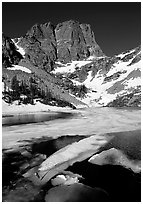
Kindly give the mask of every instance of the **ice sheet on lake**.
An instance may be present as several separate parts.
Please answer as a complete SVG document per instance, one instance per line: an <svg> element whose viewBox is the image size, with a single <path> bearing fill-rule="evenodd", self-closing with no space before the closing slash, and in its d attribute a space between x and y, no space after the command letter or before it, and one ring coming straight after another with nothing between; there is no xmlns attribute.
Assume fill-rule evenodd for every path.
<svg viewBox="0 0 143 204"><path fill-rule="evenodd" d="M55 167L55 166L64 162L66 162L73 159L77 157L81 154L85 152L92 152L90 151L96 152L98 149L100 147L106 143L107 143L107 138L104 137L104 135L94 135L92 136L79 141L67 146L64 148L58 151L54 154L47 158L41 165L39 169L39 171L44 171L49 170Z"/></svg>

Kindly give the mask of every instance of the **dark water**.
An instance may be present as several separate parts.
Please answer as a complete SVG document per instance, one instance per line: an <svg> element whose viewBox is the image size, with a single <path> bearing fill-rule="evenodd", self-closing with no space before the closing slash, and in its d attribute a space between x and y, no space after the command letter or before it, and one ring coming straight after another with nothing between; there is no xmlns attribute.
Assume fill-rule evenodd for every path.
<svg viewBox="0 0 143 204"><path fill-rule="evenodd" d="M24 124L34 123L38 123L46 121L49 121L57 119L62 119L60 118L64 119L72 117L73 115L72 113L64 112L56 112L58 113L52 112L54 113L48 113L26 114L22 115L24 114L14 115L4 116L2 119L2 125L4 126L8 126Z"/></svg>
<svg viewBox="0 0 143 204"><path fill-rule="evenodd" d="M68 170L79 174L83 176L84 178L82 182L84 184L92 187L93 188L97 187L102 189L106 191L109 195L109 201L116 202L140 202L141 198L141 179L140 181L141 176L139 173L137 174L121 166L115 165L117 166L111 165L104 165L102 166L89 163L88 160L86 160L79 163L76 163L72 166L67 169Z"/></svg>
<svg viewBox="0 0 143 204"><path fill-rule="evenodd" d="M115 148L120 150L130 158L130 159L135 160L141 160L141 130L136 130L134 131L119 132L115 133L109 133L110 136L114 136L106 145L100 148L99 153L105 150L107 150L114 147Z"/></svg>

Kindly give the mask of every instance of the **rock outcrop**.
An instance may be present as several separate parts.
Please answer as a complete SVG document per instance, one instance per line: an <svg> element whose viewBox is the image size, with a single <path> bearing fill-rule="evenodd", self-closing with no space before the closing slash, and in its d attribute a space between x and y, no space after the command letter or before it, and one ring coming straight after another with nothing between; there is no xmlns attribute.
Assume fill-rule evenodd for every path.
<svg viewBox="0 0 143 204"><path fill-rule="evenodd" d="M92 188L86 185L82 184L72 184L74 185L66 186L62 186L55 187L50 189L45 197L45 201L48 202L92 202L96 201L98 202L102 201L103 202L108 201L108 195L103 189L97 188Z"/></svg>
<svg viewBox="0 0 143 204"><path fill-rule="evenodd" d="M78 22L71 20L58 24L56 27L55 31L57 43L57 50L58 60L64 62L68 62L72 60L81 60L86 58L90 56L91 55L99 56L104 55L100 48L95 41L94 34L91 30L90 25L85 24L81 24L80 26L79 22Z"/></svg>
<svg viewBox="0 0 143 204"><path fill-rule="evenodd" d="M96 43L94 33L91 29L91 26L88 24L81 24L80 26L82 30L86 44L87 47L89 52L90 52L90 56L97 56L95 57L105 56L98 44Z"/></svg>
<svg viewBox="0 0 143 204"><path fill-rule="evenodd" d="M13 64L18 64L21 59L23 58L22 56L17 50L15 46L15 45L11 39L3 34L2 37L2 62L4 66L4 67L8 67L12 65Z"/></svg>
<svg viewBox="0 0 143 204"><path fill-rule="evenodd" d="M24 49L25 53L24 57L26 61L29 61L33 65L39 68L41 68L49 72L53 69L55 61L59 61L65 63L69 62L73 60L81 60L85 59L90 56L96 56L94 57L104 56L104 54L96 42L93 31L91 29L90 25L86 24L81 24L77 21L69 20L71 21L66 21L55 26L50 23L40 24L36 24L27 32L25 36L14 40L15 45ZM7 57L7 53L3 52L5 58Z"/></svg>
<svg viewBox="0 0 143 204"><path fill-rule="evenodd" d="M56 41L54 31L54 26L49 22L50 23L40 24L42 25L35 24L26 34L19 42L18 45L24 48L26 53L25 56L26 60L29 60L33 65L46 70L47 71L51 71L52 68L55 60L57 59L56 52Z"/></svg>
<svg viewBox="0 0 143 204"><path fill-rule="evenodd" d="M96 154L89 159L88 161L91 163L98 165L119 165L124 167L128 169L130 169L136 173L140 173L141 170L140 165L140 161L136 162L129 159L121 150L114 148L110 148L110 149L100 152L102 153Z"/></svg>

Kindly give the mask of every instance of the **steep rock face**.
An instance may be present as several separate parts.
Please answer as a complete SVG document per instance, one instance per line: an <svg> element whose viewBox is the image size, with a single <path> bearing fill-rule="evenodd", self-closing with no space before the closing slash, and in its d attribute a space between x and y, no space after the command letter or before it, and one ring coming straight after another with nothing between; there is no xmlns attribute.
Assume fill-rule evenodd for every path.
<svg viewBox="0 0 143 204"><path fill-rule="evenodd" d="M50 23L40 24L36 24L27 32L25 36L13 40L15 46L18 50L22 54L26 61L39 68L45 69L48 72L52 71L56 60L67 63L73 60L83 60L91 56L97 57L104 56L104 54L96 42L93 31L91 29L90 25L86 24L81 24L78 22L71 20L60 23L55 27Z"/></svg>
<svg viewBox="0 0 143 204"><path fill-rule="evenodd" d="M81 60L88 57L93 54L97 56L99 56L103 55L102 51L101 50L95 41L93 32L91 30L89 25L83 24L80 25L79 22L78 22L71 20L69 21L68 21L58 24L55 30L56 37L57 43L57 51L58 59L59 61L68 62L72 60Z"/></svg>
<svg viewBox="0 0 143 204"><path fill-rule="evenodd" d="M88 24L81 24L80 26L82 30L86 44L87 47L90 53L90 56L98 56L96 57L104 56L104 54L97 43L96 44L94 33L91 29L90 25Z"/></svg>
<svg viewBox="0 0 143 204"><path fill-rule="evenodd" d="M86 45L82 31L78 22L71 21L68 21L58 24L55 30L57 42L58 58L61 61L67 62L73 59L73 60L77 60L81 58L88 57L89 55L88 48L87 50Z"/></svg>
<svg viewBox="0 0 143 204"><path fill-rule="evenodd" d="M48 71L51 71L52 68L55 60L57 59L56 50L56 41L54 31L54 27L49 21L49 23L38 25L39 24L34 25L20 41L18 44L20 46L24 48L26 53L25 56L26 59L30 61L33 65L39 67Z"/></svg>
<svg viewBox="0 0 143 204"><path fill-rule="evenodd" d="M21 54L18 52L14 44L11 39L3 34L2 37L2 62L5 68L6 67L11 66L13 64L18 64L19 61L23 58Z"/></svg>

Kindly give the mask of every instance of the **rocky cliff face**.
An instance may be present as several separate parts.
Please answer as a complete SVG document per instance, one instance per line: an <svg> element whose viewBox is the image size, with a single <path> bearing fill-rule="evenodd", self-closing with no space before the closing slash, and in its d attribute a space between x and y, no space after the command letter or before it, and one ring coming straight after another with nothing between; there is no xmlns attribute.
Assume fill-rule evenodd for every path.
<svg viewBox="0 0 143 204"><path fill-rule="evenodd" d="M26 34L25 36L21 38L18 44L20 47L24 48L25 52L25 59L31 62L33 66L39 67L46 70L47 71L51 71L52 68L55 60L57 59L56 46L56 42L54 30L54 26L50 23L45 23L47 24L43 24L39 25L37 24L32 27Z"/></svg>
<svg viewBox="0 0 143 204"><path fill-rule="evenodd" d="M2 37L2 62L5 67L8 67L12 65L13 64L18 64L21 59L23 58L21 54L18 52L16 47L12 40L8 37L3 34Z"/></svg>
<svg viewBox="0 0 143 204"><path fill-rule="evenodd" d="M81 24L81 25L77 22L70 20L72 21L68 21L58 24L55 30L56 37L57 41L57 47L58 57L59 61L68 62L72 60L81 60L86 58L92 55L98 56L102 56L104 55L100 48L95 41L94 35L92 31L91 30L90 25L85 24Z"/></svg>
<svg viewBox="0 0 143 204"><path fill-rule="evenodd" d="M89 52L90 52L90 56L101 57L101 56L105 56L98 44L96 43L94 33L91 29L90 25L88 24L80 24L80 26L82 30L86 44L87 47Z"/></svg>
<svg viewBox="0 0 143 204"><path fill-rule="evenodd" d="M55 61L57 60L65 63L69 62L73 60L81 60L85 59L90 56L96 56L94 57L104 56L104 54L98 45L95 40L94 35L89 25L85 24L81 24L78 22L71 20L59 24L55 26L50 23L40 24L36 24L27 32L25 36L19 38L18 43L16 39L15 41L16 45L25 50L25 54L23 57L33 65L39 68L44 69L49 72L53 69Z"/></svg>

